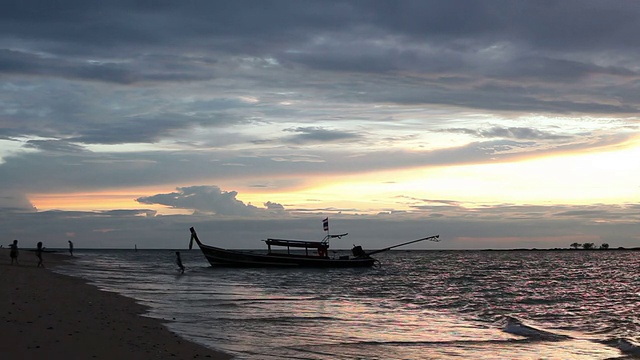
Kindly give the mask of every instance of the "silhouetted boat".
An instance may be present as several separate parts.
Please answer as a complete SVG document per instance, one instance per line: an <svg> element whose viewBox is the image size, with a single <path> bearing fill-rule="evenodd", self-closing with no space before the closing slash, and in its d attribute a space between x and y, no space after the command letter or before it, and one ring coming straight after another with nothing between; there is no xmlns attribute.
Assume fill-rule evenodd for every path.
<svg viewBox="0 0 640 360"><path fill-rule="evenodd" d="M369 255L389 250L393 248L425 240L438 241L438 235L428 237L396 245L383 249L365 253L361 246L354 246L351 251L351 255L344 255L336 257L329 257L328 251L329 247L329 240L333 238L340 238L349 234L329 235L328 233L322 241L287 240L283 239L270 239L264 240L268 247L267 254L260 254L255 252L225 249L203 244L199 239L193 227L190 227L191 237L189 246L191 250L194 240L212 266L256 267L306 267L327 268L372 267L378 261ZM325 219L325 232L328 228L327 219Z"/></svg>

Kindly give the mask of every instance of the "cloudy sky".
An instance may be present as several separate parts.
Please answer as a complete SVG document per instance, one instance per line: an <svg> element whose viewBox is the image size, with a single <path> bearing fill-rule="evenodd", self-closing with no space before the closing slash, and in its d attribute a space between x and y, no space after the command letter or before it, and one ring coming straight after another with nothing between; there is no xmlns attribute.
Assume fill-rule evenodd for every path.
<svg viewBox="0 0 640 360"><path fill-rule="evenodd" d="M27 248L42 240L49 247L64 246L70 238L80 247L169 248L186 247L191 225L205 242L231 248L261 248L264 237L323 238L321 218L330 217L331 232L350 232L349 237L331 246L349 249L354 242L371 249L438 233L443 242L419 245L428 249L530 248L568 247L573 242L640 247L640 1L424 1L198 1L3 0L0 15L0 227L5 244L16 238Z"/></svg>

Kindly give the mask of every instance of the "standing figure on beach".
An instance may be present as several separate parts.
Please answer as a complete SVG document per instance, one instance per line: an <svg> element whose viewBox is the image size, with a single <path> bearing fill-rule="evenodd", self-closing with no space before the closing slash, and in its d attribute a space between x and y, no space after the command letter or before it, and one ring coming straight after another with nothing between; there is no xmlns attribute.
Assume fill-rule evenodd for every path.
<svg viewBox="0 0 640 360"><path fill-rule="evenodd" d="M183 264L181 259L180 252L176 251L176 263L178 266L182 274L183 273L184 273L185 268Z"/></svg>
<svg viewBox="0 0 640 360"><path fill-rule="evenodd" d="M18 266L19 265L18 258L18 240L14 240L12 244L9 244L10 248L10 252L11 264L13 264L15 260L15 262Z"/></svg>
<svg viewBox="0 0 640 360"><path fill-rule="evenodd" d="M73 242L69 240L68 239L69 247L69 252L72 257L73 255Z"/></svg>
<svg viewBox="0 0 640 360"><path fill-rule="evenodd" d="M42 258L43 246L42 242L38 242L37 244L36 255L38 258L38 262L37 267L42 267L44 268L43 260Z"/></svg>

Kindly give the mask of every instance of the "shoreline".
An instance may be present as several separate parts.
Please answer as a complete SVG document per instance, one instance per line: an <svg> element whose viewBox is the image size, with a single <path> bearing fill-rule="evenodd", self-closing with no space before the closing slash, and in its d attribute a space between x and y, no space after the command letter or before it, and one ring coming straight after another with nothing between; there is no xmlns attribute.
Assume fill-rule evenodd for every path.
<svg viewBox="0 0 640 360"><path fill-rule="evenodd" d="M0 249L0 275L2 282L0 289L0 337L2 341L0 348L3 357L27 359L45 358L76 359L178 359L201 359L224 360L233 359L230 355L187 340L170 331L161 320L143 316L147 312L147 307L119 294L103 291L81 279L52 272L50 268L72 261L70 256L56 253L43 253L45 268L38 268L35 252L20 249L19 259L20 265L10 265L9 249Z"/></svg>

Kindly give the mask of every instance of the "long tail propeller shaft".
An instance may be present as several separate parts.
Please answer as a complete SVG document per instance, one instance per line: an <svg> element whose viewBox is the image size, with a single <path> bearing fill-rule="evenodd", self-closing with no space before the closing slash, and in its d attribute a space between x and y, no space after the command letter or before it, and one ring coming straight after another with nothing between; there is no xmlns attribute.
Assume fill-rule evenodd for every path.
<svg viewBox="0 0 640 360"><path fill-rule="evenodd" d="M431 236L406 242L382 249L373 251L372 252L368 252L367 255L370 255L390 250L394 248L418 242L425 241L430 241L439 242L439 235L433 235L435 236Z"/></svg>

